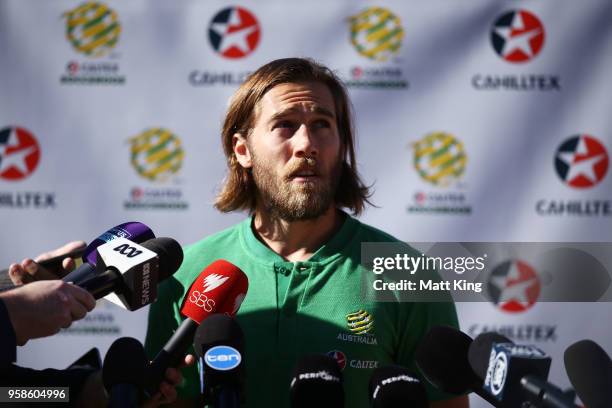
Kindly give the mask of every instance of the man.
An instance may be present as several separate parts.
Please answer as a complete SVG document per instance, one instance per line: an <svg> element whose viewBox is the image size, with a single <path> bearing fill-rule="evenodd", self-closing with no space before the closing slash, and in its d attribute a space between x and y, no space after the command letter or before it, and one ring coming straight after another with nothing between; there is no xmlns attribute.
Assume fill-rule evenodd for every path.
<svg viewBox="0 0 612 408"><path fill-rule="evenodd" d="M222 142L229 169L228 177L214 205L223 212L247 210L252 216L240 224L186 247L183 265L173 277L160 286L159 297L150 310L146 347L151 357L159 351L182 320L179 309L186 292L199 273L214 260L224 258L241 268L249 278L249 290L236 318L245 332L247 377L246 402L248 407L287 407L290 374L299 357L310 352L328 353L336 357L344 368L346 407L368 406L367 386L370 375L376 366L394 363L414 368L414 348L430 326L439 324L458 325L453 303L385 303L365 300L361 295L360 242L398 242L395 238L361 223L340 210L346 208L359 215L368 201L369 192L357 175L350 105L344 87L328 69L309 60L292 58L273 61L256 70L238 90L231 101L222 131ZM467 407L467 397L452 397L429 389L433 407ZM187 383L178 393L185 398L196 398L198 391L196 371L183 372ZM354 325L355 319L366 322L365 326Z"/></svg>

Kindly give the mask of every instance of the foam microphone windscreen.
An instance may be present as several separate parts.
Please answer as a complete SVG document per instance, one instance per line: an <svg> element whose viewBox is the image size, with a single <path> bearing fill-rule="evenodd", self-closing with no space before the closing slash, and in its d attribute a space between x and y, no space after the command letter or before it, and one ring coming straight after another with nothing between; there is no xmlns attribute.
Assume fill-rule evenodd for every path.
<svg viewBox="0 0 612 408"><path fill-rule="evenodd" d="M240 326L235 319L224 314L215 313L204 319L196 331L194 338L194 349L198 357L203 357L205 352L210 348L219 345L227 345L235 348L241 353L243 352L244 340L244 335Z"/></svg>
<svg viewBox="0 0 612 408"><path fill-rule="evenodd" d="M469 336L454 328L445 326L434 326L422 339L416 349L416 363L426 379L439 389L454 394L461 394L469 391L473 385L482 382L474 373L468 361L468 351L472 340Z"/></svg>
<svg viewBox="0 0 612 408"><path fill-rule="evenodd" d="M513 343L510 339L496 332L485 332L477 336L470 345L468 352L468 360L472 369L477 376L483 380L486 376L488 368L491 351L494 343Z"/></svg>
<svg viewBox="0 0 612 408"><path fill-rule="evenodd" d="M378 368L374 370L370 378L369 385L369 398L372 408L392 408L396 407L419 408L427 408L429 404L425 388L418 378L405 367L391 365Z"/></svg>
<svg viewBox="0 0 612 408"><path fill-rule="evenodd" d="M160 237L147 240L140 245L156 253L159 259L159 266L158 283L172 275L178 270L183 260L183 252L179 243L174 239L166 237Z"/></svg>
<svg viewBox="0 0 612 408"><path fill-rule="evenodd" d="M344 392L342 383L343 379L341 370L337 362L334 358L321 354L309 354L302 357L296 365L290 385L290 399L292 408L305 408L309 407L326 408L340 408L344 407Z"/></svg>
<svg viewBox="0 0 612 408"><path fill-rule="evenodd" d="M136 243L141 243L156 237L151 229L146 225L142 223L133 221L120 224L106 231L91 242L86 248L83 255L82 261L96 266L97 258L97 253L96 249L100 246L118 237L126 238Z"/></svg>
<svg viewBox="0 0 612 408"><path fill-rule="evenodd" d="M205 269L196 279L193 283L184 299L181 309L181 313L199 324L202 321L212 313L225 313L231 316L235 315L246 295L248 288L248 278L238 267L227 261L223 260L216 260Z"/></svg>
<svg viewBox="0 0 612 408"><path fill-rule="evenodd" d="M110 393L113 386L120 384L132 384L140 388L144 386L145 373L148 362L143 346L138 340L128 337L123 337L116 340L109 349L104 359L103 366L102 377L105 388Z"/></svg>
<svg viewBox="0 0 612 408"><path fill-rule="evenodd" d="M607 408L612 407L612 362L608 354L597 344L591 340L582 340L570 346L564 353L564 361L567 374L577 394L585 405L589 408Z"/></svg>

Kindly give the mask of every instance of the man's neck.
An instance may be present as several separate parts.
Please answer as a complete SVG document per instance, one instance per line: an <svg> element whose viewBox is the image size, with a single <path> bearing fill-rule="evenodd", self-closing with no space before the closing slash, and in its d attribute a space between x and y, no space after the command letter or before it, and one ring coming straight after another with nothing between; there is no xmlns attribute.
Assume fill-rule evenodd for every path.
<svg viewBox="0 0 612 408"><path fill-rule="evenodd" d="M268 247L281 256L291 262L306 261L339 230L344 220L344 214L332 206L321 216L312 220L289 222L269 215L258 209L255 213L253 227L256 234Z"/></svg>

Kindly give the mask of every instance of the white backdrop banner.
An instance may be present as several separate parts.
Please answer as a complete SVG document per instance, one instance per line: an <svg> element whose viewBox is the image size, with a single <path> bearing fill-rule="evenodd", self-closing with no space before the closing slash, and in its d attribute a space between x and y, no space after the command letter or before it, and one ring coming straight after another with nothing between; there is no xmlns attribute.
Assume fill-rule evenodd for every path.
<svg viewBox="0 0 612 408"><path fill-rule="evenodd" d="M603 242L612 240L612 177L608 166L612 143L612 24L612 3L606 0L570 1L409 1L235 1L144 1L0 0L0 226L0 264L5 266L75 239L90 241L112 226L131 220L147 223L158 236L171 236L185 245L242 220L243 214L222 215L211 206L226 171L220 140L220 128L229 98L248 73L272 59L294 56L312 57L334 69L348 85L355 112L360 173L374 188L374 204L361 219L406 241ZM612 337L604 324L612 319L610 303L553 304L530 298L529 281L509 273L504 285L523 296L514 309L486 303L459 303L462 329L472 336L496 328L518 342L536 344L553 356L552 381L567 387L561 352L579 338L591 338L612 352ZM82 321L52 338L33 341L19 349L19 363L33 367L65 367L94 344L103 352L119 336L144 337L146 310L134 314L103 304Z"/></svg>

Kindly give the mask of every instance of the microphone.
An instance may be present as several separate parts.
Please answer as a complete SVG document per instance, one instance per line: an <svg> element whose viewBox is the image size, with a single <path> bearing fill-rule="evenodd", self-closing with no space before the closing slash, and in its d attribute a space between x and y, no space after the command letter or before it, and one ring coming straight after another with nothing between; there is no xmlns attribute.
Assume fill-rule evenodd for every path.
<svg viewBox="0 0 612 408"><path fill-rule="evenodd" d="M244 345L244 335L238 323L232 318L224 314L212 314L203 321L197 329L194 338L194 349L201 362L201 383L202 405L210 404L214 407L235 408L239 407L243 394L245 370L243 361Z"/></svg>
<svg viewBox="0 0 612 408"><path fill-rule="evenodd" d="M340 408L344 407L344 402L343 377L339 366L334 358L320 354L309 354L302 357L296 365L290 385L290 408L308 408L312 407L323 408Z"/></svg>
<svg viewBox="0 0 612 408"><path fill-rule="evenodd" d="M564 358L565 368L570 381L579 397L588 408L597 408L612 407L612 362L608 354L597 344L591 340L581 340L568 347L564 353Z"/></svg>
<svg viewBox="0 0 612 408"><path fill-rule="evenodd" d="M116 340L109 349L104 359L102 374L102 378L104 386L109 396L108 406L117 408L122 407L127 407L131 408L139 406L140 397L140 393L144 385L145 372L148 363L143 346L138 340L128 337L123 337Z"/></svg>
<svg viewBox="0 0 612 408"><path fill-rule="evenodd" d="M537 406L555 408L571 408L575 407L570 398L554 385L546 381L550 369L551 359L541 350L534 346L517 345L511 342L504 341L500 343L496 342L495 336L485 334L476 339L470 347L472 368L484 381L483 388L498 402L493 405L507 407L521 406L529 402Z"/></svg>
<svg viewBox="0 0 612 408"><path fill-rule="evenodd" d="M83 280L89 278L96 273L95 267L97 260L97 253L96 249L100 246L111 241L116 238L125 238L136 243L142 243L150 239L155 238L153 231L146 225L142 223L133 221L120 224L106 231L95 239L83 250L82 258L83 264L62 278L63 282L70 282L77 284ZM60 262L70 254L66 254L55 258L57 258L56 262ZM44 267L45 261L41 261Z"/></svg>
<svg viewBox="0 0 612 408"><path fill-rule="evenodd" d="M470 345L468 351L468 361L475 374L482 380L485 378L489 363L489 357L494 343L512 343L512 340L508 339L507 337L495 332L485 332L477 336Z"/></svg>
<svg viewBox="0 0 612 408"><path fill-rule="evenodd" d="M154 301L157 297L157 283L173 274L182 263L183 255L180 245L174 240L170 238L154 238L139 245L124 238L117 238L97 248L98 257L95 274L88 279L83 280L77 285L89 291L97 300L105 296L110 301L131 311L136 310Z"/></svg>
<svg viewBox="0 0 612 408"><path fill-rule="evenodd" d="M416 365L428 381L440 390L457 395L473 392L493 405L497 406L498 401L488 394L482 388L482 381L473 370L468 360L468 351L473 339L466 334L449 326L434 326L421 340L417 347L415 355Z"/></svg>
<svg viewBox="0 0 612 408"><path fill-rule="evenodd" d="M403 367L395 365L376 368L371 375L369 383L369 399L371 408L393 408L398 407L421 408L428 408L429 404L425 388L418 378L407 369Z"/></svg>
<svg viewBox="0 0 612 408"><path fill-rule="evenodd" d="M187 318L182 322L163 348L159 352L152 362L148 373L147 390L152 396L157 389L167 368L178 366L191 344L198 325L207 317L214 313L225 313L231 316L235 315L246 295L248 287L248 278L238 267L225 260L216 260L202 271L192 284L183 301L180 313Z"/></svg>

